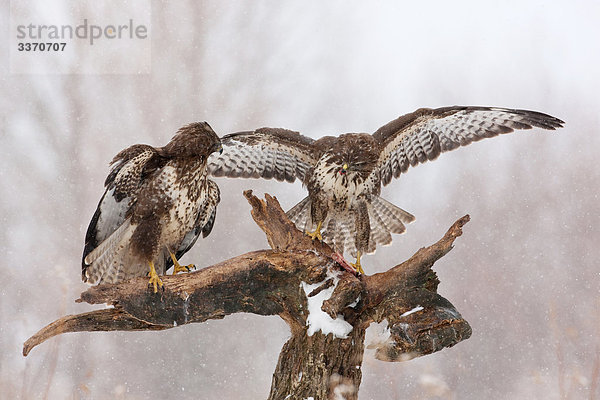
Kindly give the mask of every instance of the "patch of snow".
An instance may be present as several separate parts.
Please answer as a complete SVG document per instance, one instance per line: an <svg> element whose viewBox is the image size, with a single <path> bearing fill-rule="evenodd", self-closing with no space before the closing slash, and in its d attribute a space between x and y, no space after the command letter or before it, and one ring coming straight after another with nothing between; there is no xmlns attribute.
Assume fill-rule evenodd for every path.
<svg viewBox="0 0 600 400"><path fill-rule="evenodd" d="M452 318L456 318L457 319L462 318L458 312L458 311L451 308L444 308L444 311L449 314Z"/></svg>
<svg viewBox="0 0 600 400"><path fill-rule="evenodd" d="M387 319L386 318L383 322L385 323L383 327L383 329L381 333L381 338L383 342L387 342L390 338L391 337L391 333L389 323Z"/></svg>
<svg viewBox="0 0 600 400"><path fill-rule="evenodd" d="M424 309L424 307L420 306L418 306L406 312L401 315L400 317L405 317L416 312L420 311Z"/></svg>
<svg viewBox="0 0 600 400"><path fill-rule="evenodd" d="M349 304L348 307L354 308L357 305L361 298L360 294L355 300L355 301Z"/></svg>
<svg viewBox="0 0 600 400"><path fill-rule="evenodd" d="M372 338L367 346L367 349L377 349L390 343L395 343L391 338L391 333L389 323L387 319L385 319L379 323L375 323L371 325L373 329L372 330L374 333L375 338Z"/></svg>
<svg viewBox="0 0 600 400"><path fill-rule="evenodd" d="M298 381L301 381L303 373L301 372L303 371L299 372L298 377Z"/></svg>
<svg viewBox="0 0 600 400"><path fill-rule="evenodd" d="M333 400L345 400L347 397L347 395L351 395L355 394L356 390L354 386L349 384L343 383L334 388L333 393L334 395Z"/></svg>
<svg viewBox="0 0 600 400"><path fill-rule="evenodd" d="M408 336L408 332L409 324L405 323L400 323L396 325L399 326L402 330L404 333L407 338Z"/></svg>
<svg viewBox="0 0 600 400"><path fill-rule="evenodd" d="M333 319L321 309L324 301L330 298L339 281L338 274L341 272L328 270L326 278L323 282L312 284L301 282L301 286L307 296L308 314L307 321L308 331L308 335L311 336L316 332L320 331L325 335L331 333L338 338L348 338L348 335L354 327L344 320L343 316L338 315ZM333 279L333 285L330 287L321 291L316 296L308 297L311 292L329 279Z"/></svg>

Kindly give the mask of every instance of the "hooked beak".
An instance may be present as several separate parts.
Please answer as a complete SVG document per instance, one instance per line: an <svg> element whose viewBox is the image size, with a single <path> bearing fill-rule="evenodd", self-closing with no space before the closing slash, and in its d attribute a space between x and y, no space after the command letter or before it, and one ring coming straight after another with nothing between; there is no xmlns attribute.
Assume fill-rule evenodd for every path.
<svg viewBox="0 0 600 400"><path fill-rule="evenodd" d="M222 144L218 143L216 146L215 150L213 151L218 151L221 156L223 152L223 149Z"/></svg>
<svg viewBox="0 0 600 400"><path fill-rule="evenodd" d="M347 172L348 168L348 164L345 163L342 167L342 168L339 172L340 174L345 175Z"/></svg>

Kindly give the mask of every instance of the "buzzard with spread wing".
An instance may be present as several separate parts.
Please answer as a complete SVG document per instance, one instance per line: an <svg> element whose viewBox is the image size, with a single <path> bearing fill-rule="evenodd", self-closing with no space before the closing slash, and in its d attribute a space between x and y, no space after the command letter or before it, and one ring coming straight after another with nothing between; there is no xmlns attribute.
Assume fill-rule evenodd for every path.
<svg viewBox="0 0 600 400"><path fill-rule="evenodd" d="M91 283L101 282L116 283L133 277L149 275L155 292L162 282L158 276L174 265L174 273L187 270L192 266L181 266L178 261L195 243L200 235L205 237L211 232L220 198L218 186L207 178L207 159L211 153L222 150L221 142L207 122L200 122L183 126L166 146L158 148L140 144L134 145L118 153L111 162L112 168L105 182L106 191L101 199L87 231L82 263L82 280Z"/></svg>
<svg viewBox="0 0 600 400"><path fill-rule="evenodd" d="M377 245L391 244L391 233L404 233L406 223L414 222L414 216L380 197L381 185L386 185L413 166L436 158L442 153L479 140L520 129L542 128L552 130L563 126L563 121L548 115L533 111L486 107L473 107L455 106L435 109L423 108L392 121L371 134L361 133L349 133L334 137L329 136L314 140L295 132L283 129L263 128L254 131L230 134L221 138L225 151L222 157L209 159L208 170L214 176L274 179L291 182L298 178L308 188L308 196L287 212L288 218L314 238L322 239L342 254L347 251L357 258L355 267L361 273L360 254L374 252Z"/></svg>

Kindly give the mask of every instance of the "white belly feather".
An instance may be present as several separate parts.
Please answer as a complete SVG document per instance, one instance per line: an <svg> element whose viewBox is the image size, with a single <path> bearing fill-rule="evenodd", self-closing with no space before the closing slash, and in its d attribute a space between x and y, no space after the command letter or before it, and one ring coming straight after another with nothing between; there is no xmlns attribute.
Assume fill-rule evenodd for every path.
<svg viewBox="0 0 600 400"><path fill-rule="evenodd" d="M357 173L349 169L346 174L339 173L340 167L336 166L325 166L325 163L319 163L315 169L316 182L319 188L319 196L322 201L328 204L328 209L340 212L351 210L359 198L369 197L372 192L375 179L374 172L365 180Z"/></svg>
<svg viewBox="0 0 600 400"><path fill-rule="evenodd" d="M175 168L171 166L166 166L161 173L160 179L163 183L164 189L163 193L170 199L170 203L174 205L170 208L168 218L162 221L163 223L160 242L173 251L178 248L185 235L194 228L197 216L201 205L206 201L207 193L205 189L205 184L200 182L203 174L199 170L188 178L191 178L192 184L179 184L177 181L177 172ZM199 191L199 193L190 193L190 190Z"/></svg>

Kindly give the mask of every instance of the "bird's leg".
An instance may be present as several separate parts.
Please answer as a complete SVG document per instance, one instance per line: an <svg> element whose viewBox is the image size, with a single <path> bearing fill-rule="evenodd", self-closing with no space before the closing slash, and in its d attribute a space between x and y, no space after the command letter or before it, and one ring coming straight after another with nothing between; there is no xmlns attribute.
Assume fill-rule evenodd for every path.
<svg viewBox="0 0 600 400"><path fill-rule="evenodd" d="M180 265L174 254L170 251L169 252L169 253L174 265L173 274L174 275L180 272L188 272L192 269L196 269L194 264L190 264L185 266Z"/></svg>
<svg viewBox="0 0 600 400"><path fill-rule="evenodd" d="M360 251L357 251L356 263L351 263L352 267L354 267L357 272L361 274L364 274L364 271L360 263L360 259L361 255Z"/></svg>
<svg viewBox="0 0 600 400"><path fill-rule="evenodd" d="M152 285L154 289L154 293L157 293L157 286L162 287L163 283L159 277L155 269L153 261L150 261L149 264L150 270L149 274L150 276L149 285Z"/></svg>
<svg viewBox="0 0 600 400"><path fill-rule="evenodd" d="M321 233L322 221L319 221L316 229L314 232L306 231L305 230L305 234L312 238L314 240L315 238L322 242L323 239Z"/></svg>

